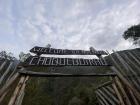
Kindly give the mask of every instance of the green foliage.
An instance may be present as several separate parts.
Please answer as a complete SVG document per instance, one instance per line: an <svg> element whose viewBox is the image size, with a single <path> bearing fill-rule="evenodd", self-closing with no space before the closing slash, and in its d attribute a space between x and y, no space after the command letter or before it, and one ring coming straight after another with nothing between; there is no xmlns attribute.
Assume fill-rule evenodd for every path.
<svg viewBox="0 0 140 105"><path fill-rule="evenodd" d="M70 100L68 105L82 105L83 103L83 101L77 97L76 96L74 97Z"/></svg>
<svg viewBox="0 0 140 105"><path fill-rule="evenodd" d="M29 53L25 54L24 52L20 52L19 56L19 60L22 62L23 62L30 56L32 55Z"/></svg>
<svg viewBox="0 0 140 105"><path fill-rule="evenodd" d="M16 59L13 55L13 53L9 52L9 53L5 51L0 51L0 58L2 58L10 60L15 60Z"/></svg>
<svg viewBox="0 0 140 105"><path fill-rule="evenodd" d="M140 24L138 25L136 25L132 26L125 31L123 35L124 39L127 39L125 40L130 39L132 40L134 44L140 45Z"/></svg>
<svg viewBox="0 0 140 105"><path fill-rule="evenodd" d="M95 95L94 90L97 86L97 81L100 82L101 82L100 79L97 79L95 83L94 81L93 83L86 78L46 78L31 78L28 82L28 83L26 87L25 96L23 101L23 105L93 105L97 104L97 100Z"/></svg>
<svg viewBox="0 0 140 105"><path fill-rule="evenodd" d="M92 77L94 78L88 77L58 77L54 78L50 77L51 78L33 78L29 81L26 89L25 96L23 103L25 103L22 105L95 105L98 103L94 92L95 88L99 85L109 80L109 78L105 77ZM81 67L77 68L71 67L62 67L60 68L55 68L58 70L60 69L61 72L65 72L69 70L70 72L72 68L74 70L72 71L87 69L85 70L91 69L91 72L102 73L104 73L110 71L109 69L104 67L105 68L99 67L94 68L88 67ZM38 72L52 72L51 69L53 68L29 68L29 70L32 70ZM40 101L41 100L43 101ZM42 102L44 103L41 103Z"/></svg>
<svg viewBox="0 0 140 105"><path fill-rule="evenodd" d="M52 101L51 103L51 97L44 91L42 91L42 86L43 82L41 82L38 78L34 79L36 78L31 78L33 79L30 79L27 86L26 87L25 96L23 102L23 104L21 105L51 105Z"/></svg>

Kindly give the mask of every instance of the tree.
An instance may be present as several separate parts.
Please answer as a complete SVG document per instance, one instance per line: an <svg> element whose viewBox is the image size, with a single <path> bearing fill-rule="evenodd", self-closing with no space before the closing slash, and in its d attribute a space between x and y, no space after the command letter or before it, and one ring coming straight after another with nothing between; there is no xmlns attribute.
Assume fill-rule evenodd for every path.
<svg viewBox="0 0 140 105"><path fill-rule="evenodd" d="M7 58L7 52L5 51L1 51L0 53L0 57L3 58Z"/></svg>
<svg viewBox="0 0 140 105"><path fill-rule="evenodd" d="M10 52L8 53L5 51L1 51L0 54L0 58L2 58L10 60L15 60L16 58L12 55L14 54Z"/></svg>
<svg viewBox="0 0 140 105"><path fill-rule="evenodd" d="M44 47L49 48L51 47L51 44L48 44Z"/></svg>
<svg viewBox="0 0 140 105"><path fill-rule="evenodd" d="M140 45L140 24L132 26L125 31L123 35L123 37L125 40L130 39L133 41L133 44L138 45Z"/></svg>
<svg viewBox="0 0 140 105"><path fill-rule="evenodd" d="M25 54L24 52L20 52L19 56L19 60L22 62L23 62L30 56L32 55L29 53Z"/></svg>

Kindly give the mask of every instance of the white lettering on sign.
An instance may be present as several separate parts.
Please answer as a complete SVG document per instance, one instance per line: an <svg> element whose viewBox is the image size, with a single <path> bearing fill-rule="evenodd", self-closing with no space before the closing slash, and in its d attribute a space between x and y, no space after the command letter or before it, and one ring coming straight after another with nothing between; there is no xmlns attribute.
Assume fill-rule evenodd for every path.
<svg viewBox="0 0 140 105"><path fill-rule="evenodd" d="M32 57L29 63L29 65L35 65L37 64L33 63L34 60L38 58L39 57Z"/></svg>
<svg viewBox="0 0 140 105"><path fill-rule="evenodd" d="M42 47L35 47L31 49L30 52L38 54L49 54L64 55L106 55L108 54L104 51L95 51L93 50L89 51L79 50L75 50L61 49L48 48Z"/></svg>
<svg viewBox="0 0 140 105"><path fill-rule="evenodd" d="M108 64L102 59L79 59L65 58L61 58L47 57L31 56L25 61L25 64L33 66L60 66L58 65L63 66L107 66Z"/></svg>

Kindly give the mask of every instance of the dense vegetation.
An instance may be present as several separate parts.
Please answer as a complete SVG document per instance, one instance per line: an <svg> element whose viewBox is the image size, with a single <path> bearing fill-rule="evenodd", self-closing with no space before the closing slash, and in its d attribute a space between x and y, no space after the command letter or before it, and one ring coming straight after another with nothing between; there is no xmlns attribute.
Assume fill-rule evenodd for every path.
<svg viewBox="0 0 140 105"><path fill-rule="evenodd" d="M57 78L32 78L30 79L26 89L26 94L23 103L23 105L60 105L92 105L96 103L97 103L96 97L94 93L94 89L100 84L98 83L103 83L103 82L108 80L104 78L86 78L88 77L80 78L70 78L66 77L61 78L55 77Z"/></svg>
<svg viewBox="0 0 140 105"><path fill-rule="evenodd" d="M23 103L23 105L63 105L95 105L97 104L97 100L94 91L97 86L109 80L109 78L105 77L57 77L53 78L51 77L47 78L43 78L37 77L39 78L32 77L28 82L28 84L26 88L26 94ZM93 67L71 67L71 69L66 67L62 68L57 68L56 68L58 72L60 69L61 73L63 70L66 74L66 70L67 70L71 71L73 68L76 72L77 69L82 69L80 70L86 72L86 69L88 69L87 72L91 72L89 71L96 72L107 72L106 68L104 68L100 70L98 66L98 68ZM47 72L53 68L47 68L49 69L44 68L40 68L37 70L34 69L36 68L30 68L30 70L32 69L35 71L40 71Z"/></svg>
<svg viewBox="0 0 140 105"><path fill-rule="evenodd" d="M136 25L134 25L130 27L124 32L123 37L123 38L127 40L127 39L131 39L133 42L133 44L140 45L140 24Z"/></svg>

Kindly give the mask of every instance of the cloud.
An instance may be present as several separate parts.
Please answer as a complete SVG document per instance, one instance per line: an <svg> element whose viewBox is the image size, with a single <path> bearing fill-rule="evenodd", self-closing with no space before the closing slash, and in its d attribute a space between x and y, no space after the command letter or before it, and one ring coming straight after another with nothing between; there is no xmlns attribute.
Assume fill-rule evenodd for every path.
<svg viewBox="0 0 140 105"><path fill-rule="evenodd" d="M130 42L123 40L122 35L125 30L132 25L139 23L140 16L139 7L140 3L139 0L118 0L116 1L112 0L108 1L104 0L61 0L26 0L22 1L16 0L12 1L8 0L1 0L0 3L0 16L0 31L1 35L4 40L1 44L3 45L8 42L17 48L20 48L13 52L18 54L21 50L27 52L31 48L36 45L40 46L44 46L48 44L48 43L52 44L52 47L58 48L81 49L89 49L90 45L98 49L108 50L115 49L120 50L130 48L134 48Z"/></svg>

